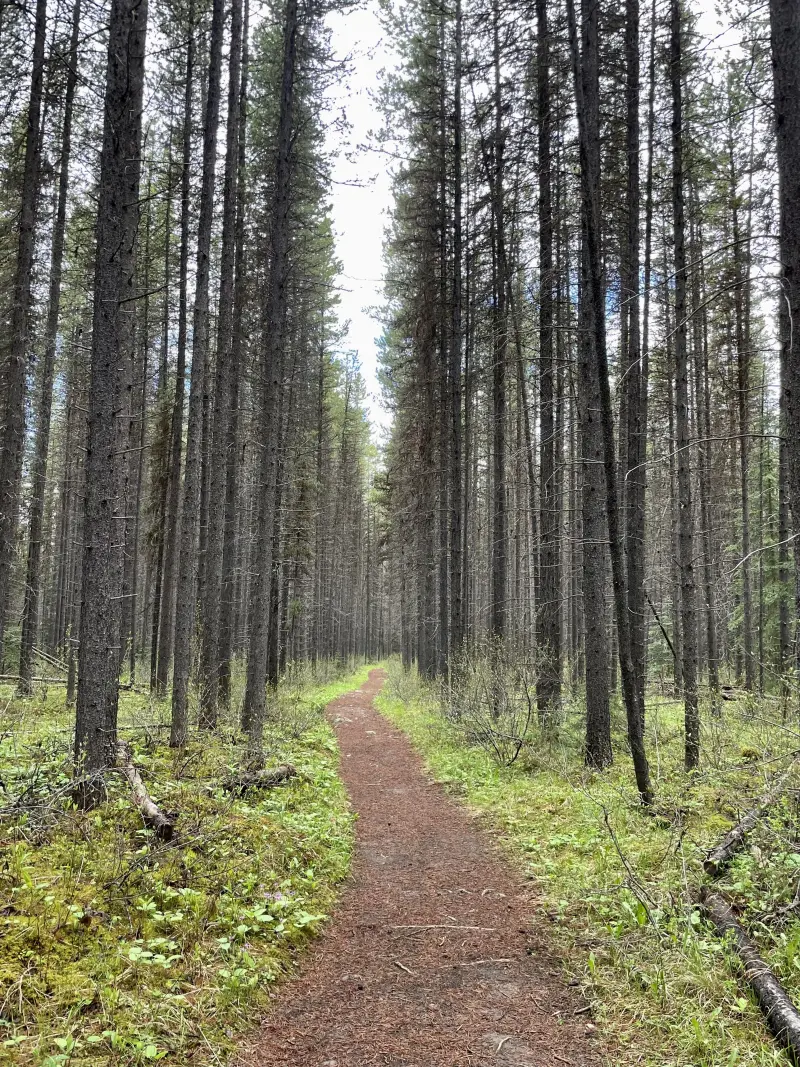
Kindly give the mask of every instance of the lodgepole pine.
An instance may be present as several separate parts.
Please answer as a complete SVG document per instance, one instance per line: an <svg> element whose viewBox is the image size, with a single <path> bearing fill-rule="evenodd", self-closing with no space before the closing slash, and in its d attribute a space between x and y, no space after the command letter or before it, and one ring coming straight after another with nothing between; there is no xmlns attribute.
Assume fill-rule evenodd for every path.
<svg viewBox="0 0 800 1067"><path fill-rule="evenodd" d="M145 0L112 0L105 91L105 109L96 230L95 277L83 538L82 589L75 740L76 773L80 776L78 794L83 806L90 807L103 795L100 774L109 761L117 726L119 649L123 575L125 482L128 446L135 281L135 246L139 215L139 188L141 165L141 118L144 80L147 7Z"/></svg>
<svg viewBox="0 0 800 1067"><path fill-rule="evenodd" d="M81 0L75 0L73 7L61 144L59 182L51 251L48 305L37 427L32 475L25 596L23 610L19 673L19 689L24 694L30 694L32 687L34 648L37 642L41 586L41 570L43 523L53 392L53 382L61 300L62 277L72 137L72 127L75 93L78 77L78 45L80 26Z"/></svg>
<svg viewBox="0 0 800 1067"><path fill-rule="evenodd" d="M605 330L605 299L601 246L599 122L599 89L596 77L584 80L586 72L582 67L574 0L567 0L568 27L574 79L578 121L582 208L585 221L586 251L591 292L587 297L593 304L594 351L600 388L606 492L606 507L618 636L618 649L629 740L638 790L643 803L648 804L653 800L649 766L644 745L642 709L637 698L628 620L625 566L616 480L616 457ZM583 18L584 33L597 19L597 0L585 0L592 18ZM592 52L597 48L596 41L590 41Z"/></svg>
<svg viewBox="0 0 800 1067"><path fill-rule="evenodd" d="M36 232L36 214L40 177L41 137L41 119L47 8L46 0L37 0L31 68L30 92L27 113L24 166L18 229L18 243L10 322L11 345L2 380L4 394L3 423L0 429L0 671L3 667L6 617L9 609L11 574L15 547L25 439L25 400L28 365L29 323L32 305L32 277Z"/></svg>
<svg viewBox="0 0 800 1067"><path fill-rule="evenodd" d="M198 232L195 300L193 316L193 342L184 486L179 527L180 531L177 582L177 605L174 632L173 690L170 745L181 748L187 742L189 681L197 599L198 553L198 518L201 494L201 450L203 430L203 399L205 370L208 359L210 258L213 215L224 15L224 0L214 0L212 18L203 148L203 168Z"/></svg>

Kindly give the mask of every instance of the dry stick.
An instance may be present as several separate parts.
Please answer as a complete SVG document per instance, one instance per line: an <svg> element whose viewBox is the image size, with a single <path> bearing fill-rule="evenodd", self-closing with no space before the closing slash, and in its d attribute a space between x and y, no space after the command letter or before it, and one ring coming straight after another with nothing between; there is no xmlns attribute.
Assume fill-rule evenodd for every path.
<svg viewBox="0 0 800 1067"><path fill-rule="evenodd" d="M701 894L702 906L720 936L732 933L737 952L744 965L745 976L752 987L769 1026L778 1041L787 1048L794 1063L800 1064L800 1014L771 970L760 955L744 929L735 917L726 901L718 894L704 890Z"/></svg>
<svg viewBox="0 0 800 1067"><path fill-rule="evenodd" d="M677 659L676 651L649 594L646 588L644 591L646 599L656 620L657 623L674 659Z"/></svg>
<svg viewBox="0 0 800 1067"><path fill-rule="evenodd" d="M41 649L34 647L33 652L47 663L66 674L68 673L68 666L57 659L48 653Z"/></svg>
<svg viewBox="0 0 800 1067"><path fill-rule="evenodd" d="M236 795L241 795L251 788L262 789L271 788L281 784L298 775L296 768L290 764L283 764L274 768L256 772L244 773L223 783L223 789Z"/></svg>
<svg viewBox="0 0 800 1067"><path fill-rule="evenodd" d="M117 741L116 752L121 771L131 786L134 802L141 812L146 825L153 829L159 838L165 841L170 841L175 833L174 818L167 817L158 807L151 798L133 761L131 746L126 741Z"/></svg>
<svg viewBox="0 0 800 1067"><path fill-rule="evenodd" d="M53 677L45 677L37 676L30 678L31 682L42 684L46 684L63 686L67 684L66 679ZM6 683L10 682L17 683L20 681L19 675L9 674L0 674L0 683Z"/></svg>
<svg viewBox="0 0 800 1067"><path fill-rule="evenodd" d="M744 843L746 836L754 827L765 811L779 799L795 767L796 760L790 766L772 787L742 819L734 827L729 830L716 847L712 849L704 862L704 870L712 877L717 877Z"/></svg>
<svg viewBox="0 0 800 1067"><path fill-rule="evenodd" d="M403 925L396 925L388 928L394 930L424 930L443 929L481 931L493 931L497 928L492 927L465 925L441 924L426 924L422 925L412 924L405 924Z"/></svg>

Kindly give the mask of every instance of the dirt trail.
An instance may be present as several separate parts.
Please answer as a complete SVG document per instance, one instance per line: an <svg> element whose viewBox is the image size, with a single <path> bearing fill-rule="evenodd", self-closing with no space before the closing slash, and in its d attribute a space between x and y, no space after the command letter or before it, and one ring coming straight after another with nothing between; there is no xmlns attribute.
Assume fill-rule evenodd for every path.
<svg viewBox="0 0 800 1067"><path fill-rule="evenodd" d="M587 1033L588 1014L576 990L566 987L561 969L531 926L538 920L531 887L511 871L495 848L464 812L427 778L407 739L378 714L371 703L383 683L383 672L373 671L364 687L333 702L327 710L340 738L343 777L358 817L356 855L352 878L334 918L298 975L278 993L274 1007L239 1062L254 1067L560 1067L595 1067L606 1061L596 1036Z"/></svg>

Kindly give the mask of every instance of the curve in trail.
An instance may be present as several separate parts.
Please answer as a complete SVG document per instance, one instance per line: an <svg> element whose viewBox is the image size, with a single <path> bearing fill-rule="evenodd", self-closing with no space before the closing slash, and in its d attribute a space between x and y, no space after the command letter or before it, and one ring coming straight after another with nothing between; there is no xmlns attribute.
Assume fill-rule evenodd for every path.
<svg viewBox="0 0 800 1067"><path fill-rule="evenodd" d="M587 1033L586 1006L576 990L567 987L559 964L535 930L537 904L529 884L512 872L489 840L439 786L430 782L407 739L372 707L385 675L373 670L366 685L331 703L328 713L337 730L342 754L342 774L358 817L356 856L351 880L333 920L296 978L279 991L272 1010L239 1061L252 1067L562 1067L594 1067L606 1061L596 1038Z"/></svg>

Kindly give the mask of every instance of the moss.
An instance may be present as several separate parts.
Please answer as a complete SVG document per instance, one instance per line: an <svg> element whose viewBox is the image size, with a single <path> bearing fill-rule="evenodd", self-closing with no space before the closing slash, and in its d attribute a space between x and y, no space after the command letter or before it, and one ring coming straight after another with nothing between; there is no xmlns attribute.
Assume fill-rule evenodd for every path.
<svg viewBox="0 0 800 1067"><path fill-rule="evenodd" d="M125 693L120 710L122 733L133 741L137 761L156 801L166 810L179 813L177 845L163 845L142 824L121 778L110 777L107 802L89 814L77 812L69 802L71 721L57 690L24 702L6 695L0 745L0 773L9 797L24 797L26 806L0 823L0 1064L85 1065L165 1063L184 1065L218 1062L266 1005L270 986L293 967L297 955L324 920L349 869L353 834L352 818L339 776L336 740L321 711L328 701L364 682L368 668L321 685L303 677L286 685L265 735L268 761L293 761L300 775L284 788L236 799L224 793L219 784L241 758L241 746L233 722L177 753L167 747L169 710L137 694Z"/></svg>

